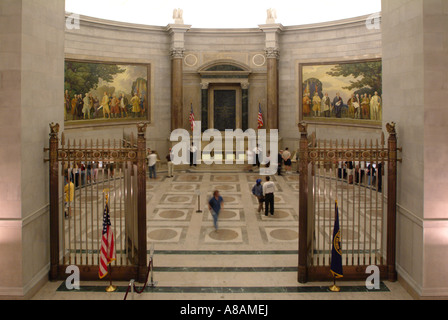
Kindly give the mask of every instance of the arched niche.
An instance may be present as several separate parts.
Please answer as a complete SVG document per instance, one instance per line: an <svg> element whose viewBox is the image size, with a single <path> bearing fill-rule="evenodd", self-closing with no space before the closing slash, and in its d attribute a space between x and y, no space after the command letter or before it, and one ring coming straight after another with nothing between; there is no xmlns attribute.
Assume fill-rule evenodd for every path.
<svg viewBox="0 0 448 320"><path fill-rule="evenodd" d="M205 64L198 69L201 79L201 85L202 89L201 100L202 132L213 127L219 130L230 129L241 129L244 131L248 129L249 103L249 77L252 72L248 66L233 60L217 60Z"/></svg>

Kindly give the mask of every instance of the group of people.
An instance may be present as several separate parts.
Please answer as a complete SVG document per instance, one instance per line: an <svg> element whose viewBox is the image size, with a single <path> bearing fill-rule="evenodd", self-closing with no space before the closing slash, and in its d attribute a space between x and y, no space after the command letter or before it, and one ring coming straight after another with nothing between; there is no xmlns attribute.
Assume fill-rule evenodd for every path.
<svg viewBox="0 0 448 320"><path fill-rule="evenodd" d="M149 178L152 179L157 179L157 162L159 161L159 157L157 152L148 148L147 151L147 162L149 174ZM169 148L169 151L166 157L168 171L167 176L169 178L173 178L174 176L174 162L173 164L174 157L174 153L172 152L172 148Z"/></svg>
<svg viewBox="0 0 448 320"><path fill-rule="evenodd" d="M248 171L253 173L253 168L256 167L260 168L262 162L266 163L266 167L270 167L271 161L271 154L270 150L267 152L265 161L263 161L263 156L262 149L260 145L259 145L252 150L247 150L248 165L249 163ZM292 166L293 156L288 147L284 150L280 150L277 156L278 164L277 174L282 177L283 168L284 166L286 175L292 173Z"/></svg>
<svg viewBox="0 0 448 320"><path fill-rule="evenodd" d="M65 172L65 182L70 181L74 183L76 188L88 184L97 182L99 168L103 166L98 162L93 161L88 163L80 162L76 163L72 166L64 168ZM104 168L108 171L110 176L113 177L114 171L114 163L109 163L105 164Z"/></svg>
<svg viewBox="0 0 448 320"><path fill-rule="evenodd" d="M257 179L256 183L252 189L252 194L257 198L259 205L258 209L258 213L262 213L264 205L265 211L265 216L274 216L274 212L275 208L274 205L275 199L274 195L275 191L275 184L271 180L271 179L268 175L264 184L261 179ZM208 200L208 207L213 219L214 224L215 232L218 232L218 225L219 217L220 213L224 206L224 202L223 198L218 190L215 190L212 197Z"/></svg>
<svg viewBox="0 0 448 320"><path fill-rule="evenodd" d="M129 118L130 113L133 118L139 117L143 117L146 111L145 98L143 95L139 96L136 92L129 102L124 93L118 95L105 92L101 100L98 97L88 93L83 96L82 94L75 94L71 96L67 89L65 93L64 105L65 121L78 120L107 119Z"/></svg>
<svg viewBox="0 0 448 320"><path fill-rule="evenodd" d="M263 204L265 208L265 216L274 215L274 209L275 211L274 205L275 199L274 195L275 191L275 184L271 180L269 176L266 177L266 182L262 184L262 179L257 179L256 183L252 189L252 193L257 199L259 204L258 209L258 213L261 213L263 210Z"/></svg>
<svg viewBox="0 0 448 320"><path fill-rule="evenodd" d="M343 179L347 180L348 184L365 184L377 188L377 192L382 192L382 180L384 172L383 171L383 163L367 163L356 161L355 162L349 161L345 162L338 162L338 166L337 175L339 179Z"/></svg>
<svg viewBox="0 0 448 320"><path fill-rule="evenodd" d="M71 214L71 209L74 198L74 193L76 188L83 187L88 184L96 183L98 179L99 168L103 166L103 164L98 162L93 161L88 163L81 162L75 163L69 166L66 163L64 170L64 189L65 211L65 217L66 219L70 218ZM114 164L112 163L104 164L104 169L109 173L109 177L113 179L114 173Z"/></svg>
<svg viewBox="0 0 448 320"><path fill-rule="evenodd" d="M352 94L346 105L338 92L332 101L326 92L322 98L316 90L312 98L309 93L305 93L303 99L303 113L305 117L329 117L357 119L380 121L382 112L382 100L377 91L372 95L366 93L362 95L356 94Z"/></svg>

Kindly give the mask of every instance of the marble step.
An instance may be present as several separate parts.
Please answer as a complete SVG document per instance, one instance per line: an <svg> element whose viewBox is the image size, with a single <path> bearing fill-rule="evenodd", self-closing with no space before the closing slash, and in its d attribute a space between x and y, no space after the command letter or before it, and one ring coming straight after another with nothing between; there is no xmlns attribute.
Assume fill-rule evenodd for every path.
<svg viewBox="0 0 448 320"><path fill-rule="evenodd" d="M158 272L156 267L154 271L154 279L160 287L282 287L295 286L299 285L297 281L297 271L280 272Z"/></svg>
<svg viewBox="0 0 448 320"><path fill-rule="evenodd" d="M186 271L191 271L203 268L239 268L243 271L243 268L296 268L298 264L298 258L297 254L260 254L234 255L228 254L224 255L220 254L207 254L201 255L193 254L189 255L181 254L156 254L154 256L154 268L161 270L166 270L160 268L186 268Z"/></svg>

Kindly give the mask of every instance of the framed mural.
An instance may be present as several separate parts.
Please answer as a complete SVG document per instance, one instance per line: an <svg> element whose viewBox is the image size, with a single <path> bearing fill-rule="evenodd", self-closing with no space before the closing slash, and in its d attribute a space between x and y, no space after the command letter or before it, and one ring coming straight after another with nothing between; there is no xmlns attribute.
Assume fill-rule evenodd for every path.
<svg viewBox="0 0 448 320"><path fill-rule="evenodd" d="M304 120L310 122L335 122L351 124L374 125L381 125L382 121L382 59L343 62L299 64L300 89L300 121Z"/></svg>
<svg viewBox="0 0 448 320"><path fill-rule="evenodd" d="M101 124L138 121L150 121L150 65L143 64L116 63L72 60L65 60L65 67L64 117L66 125Z"/></svg>

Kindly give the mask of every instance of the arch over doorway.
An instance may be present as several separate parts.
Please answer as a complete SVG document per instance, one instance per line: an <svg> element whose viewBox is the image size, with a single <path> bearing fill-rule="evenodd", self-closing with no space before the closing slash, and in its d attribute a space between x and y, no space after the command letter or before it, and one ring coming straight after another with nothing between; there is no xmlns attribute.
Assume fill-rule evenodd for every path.
<svg viewBox="0 0 448 320"><path fill-rule="evenodd" d="M225 103L222 101L217 101L218 97L227 97L226 101L236 101L235 106L225 106L229 112L221 112L220 117L222 120L223 114L229 114L229 117L234 117L234 127L229 129L237 129L247 130L249 126L248 115L249 117L249 87L250 85L249 78L252 71L248 66L240 62L229 59L219 59L207 63L201 66L198 70L201 80L201 108L202 130L203 132L208 129L213 128L217 125L215 122L215 107L220 108L219 103ZM223 119L223 121L229 123L233 119Z"/></svg>

